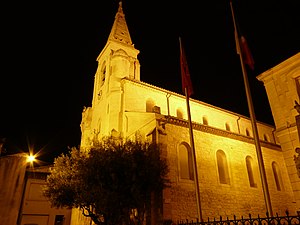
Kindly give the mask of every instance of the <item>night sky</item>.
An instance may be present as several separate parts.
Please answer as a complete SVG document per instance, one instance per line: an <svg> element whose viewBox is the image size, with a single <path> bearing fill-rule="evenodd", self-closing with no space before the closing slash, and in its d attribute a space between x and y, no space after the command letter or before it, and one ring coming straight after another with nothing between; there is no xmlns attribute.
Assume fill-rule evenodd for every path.
<svg viewBox="0 0 300 225"><path fill-rule="evenodd" d="M28 152L29 147L36 152L41 151L43 160L50 161L70 147L79 145L81 114L84 106L91 106L94 76L97 66L96 58L104 46L111 30L118 7L118 1L108 0L98 0L91 3L87 1L76 1L65 3L53 1L23 2L9 2L1 9L6 13L1 23L1 55L0 98L1 102L0 125L0 137L6 138L5 146L7 154L22 151ZM179 35L182 39L195 93L192 98L244 115L249 116L239 58L236 52L229 0L207 1L149 1L123 0L123 9L133 43L140 52L138 56L141 66L141 80L159 87L182 94L179 58ZM266 93L262 82L255 77L299 52L300 48L300 0L241 0L233 2L240 29L247 39L255 62L255 70L247 70L257 120L274 125Z"/></svg>

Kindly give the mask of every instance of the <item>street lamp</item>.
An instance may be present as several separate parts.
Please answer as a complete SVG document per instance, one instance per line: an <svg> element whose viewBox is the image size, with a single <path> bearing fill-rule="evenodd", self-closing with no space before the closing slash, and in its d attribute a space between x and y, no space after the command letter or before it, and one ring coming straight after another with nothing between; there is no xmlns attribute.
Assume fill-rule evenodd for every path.
<svg viewBox="0 0 300 225"><path fill-rule="evenodd" d="M31 163L32 164L35 160L36 159L35 156L36 155L30 154L27 156L27 162Z"/></svg>
<svg viewBox="0 0 300 225"><path fill-rule="evenodd" d="M17 221L17 225L20 225L21 223L23 210L23 206L25 193L27 182L28 177L27 172L28 171L25 171L25 176L22 191L22 197L20 203L19 211ZM35 155L32 153L26 154L25 152L26 161L29 165L26 166L26 170L27 170L28 166L32 167L34 173L34 168L33 164L36 160L36 155Z"/></svg>

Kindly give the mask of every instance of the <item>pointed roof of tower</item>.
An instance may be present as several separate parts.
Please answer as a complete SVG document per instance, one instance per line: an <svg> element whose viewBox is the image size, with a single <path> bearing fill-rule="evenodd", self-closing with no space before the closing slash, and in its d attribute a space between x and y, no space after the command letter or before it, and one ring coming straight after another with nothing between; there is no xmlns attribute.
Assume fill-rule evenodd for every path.
<svg viewBox="0 0 300 225"><path fill-rule="evenodd" d="M115 41L132 46L133 45L132 42L127 25L125 18L125 14L123 12L122 5L122 1L120 1L119 4L118 12L116 14L113 26L110 34L108 40L111 41Z"/></svg>

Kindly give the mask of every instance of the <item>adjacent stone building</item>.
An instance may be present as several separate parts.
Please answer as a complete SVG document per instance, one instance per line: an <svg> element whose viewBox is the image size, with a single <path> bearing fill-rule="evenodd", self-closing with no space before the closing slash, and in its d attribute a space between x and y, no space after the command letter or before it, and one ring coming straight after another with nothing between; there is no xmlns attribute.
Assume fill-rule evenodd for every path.
<svg viewBox="0 0 300 225"><path fill-rule="evenodd" d="M51 207L51 204L47 198L43 194L43 187L46 183L47 176L50 172L51 166L42 166L38 167L29 167L26 171L23 189L23 195L20 207L18 221L17 225L69 225L70 223L72 210L68 208L61 208Z"/></svg>
<svg viewBox="0 0 300 225"><path fill-rule="evenodd" d="M0 225L17 224L18 216L19 214L20 204L22 200L24 180L25 180L26 166L26 157L20 153L16 155L10 156L0 157Z"/></svg>
<svg viewBox="0 0 300 225"><path fill-rule="evenodd" d="M15 154L0 157L0 225L69 225L71 218L71 209L51 207L50 203L43 195L42 189L46 182L46 176L50 173L49 166L31 167L27 160L27 155L22 153L23 154Z"/></svg>
<svg viewBox="0 0 300 225"><path fill-rule="evenodd" d="M291 183L298 211L300 208L300 180L295 165L295 159L296 149L300 147L299 140L299 133L300 129L299 116L300 110L298 106L300 98L300 53L293 56L258 76L257 79L263 82L265 87L275 124L276 129L274 133L281 147L283 156L285 161L285 165L289 175L289 180ZM300 162L299 158L297 162Z"/></svg>
<svg viewBox="0 0 300 225"><path fill-rule="evenodd" d="M140 66L138 58L139 51L135 48L130 36L121 2L106 44L97 59L98 65L94 80L93 98L91 106L85 108L82 114L81 129L82 133L81 148L88 149L105 135L119 135L129 138L141 137L162 144L162 157L166 158L170 169L169 178L171 182L171 187L164 190L152 212L153 224L164 221L193 220L199 219L198 206L204 219L208 218L241 216L258 215L265 216L266 207L255 144L253 136L251 120L245 116L193 99L189 100L192 123L198 178L199 195L200 203L196 201L197 194L194 175L190 134L185 96L152 85L144 82L140 79ZM278 75L271 71L261 75L257 78L264 82L269 98L276 126L274 127L264 123L257 122L258 131L270 198L273 212L283 215L287 209L291 214L295 214L300 208L299 181L294 160L295 148L300 146L295 123L296 110L293 108L295 100L300 101L296 89L298 80L300 64L299 53L295 57L274 68ZM71 224L80 224L79 220L72 217Z"/></svg>

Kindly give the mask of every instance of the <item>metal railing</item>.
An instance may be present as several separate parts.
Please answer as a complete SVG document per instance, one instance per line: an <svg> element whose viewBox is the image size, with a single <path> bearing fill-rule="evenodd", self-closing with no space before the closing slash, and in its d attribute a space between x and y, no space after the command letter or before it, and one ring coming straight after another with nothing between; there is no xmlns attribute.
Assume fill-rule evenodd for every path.
<svg viewBox="0 0 300 225"><path fill-rule="evenodd" d="M298 211L297 215L291 216L290 216L288 211L285 211L286 215L284 216L279 216L277 213L276 216L275 216L270 217L267 213L265 218L260 217L259 214L257 218L252 218L251 214L249 214L249 218L245 218L242 216L239 220L234 214L234 219L230 220L228 217L224 220L221 216L219 220L215 219L211 221L209 219L205 222L195 221L179 221L178 220L177 225L299 225L300 223L300 214Z"/></svg>

